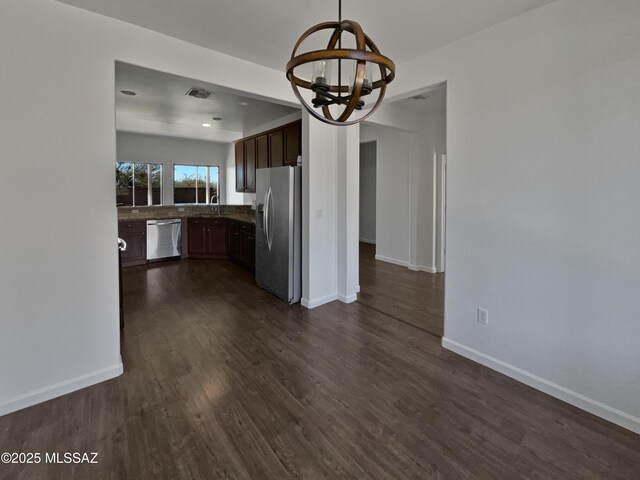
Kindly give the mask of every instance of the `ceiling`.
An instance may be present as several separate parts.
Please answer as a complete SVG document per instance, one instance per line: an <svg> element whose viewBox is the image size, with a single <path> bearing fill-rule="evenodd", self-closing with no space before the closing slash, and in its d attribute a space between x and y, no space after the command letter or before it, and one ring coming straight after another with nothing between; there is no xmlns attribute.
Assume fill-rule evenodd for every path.
<svg viewBox="0 0 640 480"><path fill-rule="evenodd" d="M299 111L293 108L241 95L204 82L118 62L116 66L116 125L118 130L142 133L157 134L224 142L229 142L242 137L244 132L266 123ZM199 99L185 95L192 88L199 88L215 93L206 99ZM122 90L136 92L135 96L121 94ZM212 117L219 117L223 120L215 121ZM202 123L209 123L211 127L204 127Z"/></svg>
<svg viewBox="0 0 640 480"><path fill-rule="evenodd" d="M392 105L412 112L419 115L423 115L429 113L446 113L446 85L439 85L439 86L417 93L408 98L390 103Z"/></svg>
<svg viewBox="0 0 640 480"><path fill-rule="evenodd" d="M283 71L298 37L309 27L319 22L337 20L337 0L309 2L294 0L247 0L237 1L213 0L57 0L62 2L122 20L180 39L259 64ZM363 26L365 33L372 37L383 53L399 64L530 10L552 2L548 0L405 0L398 2L383 0L345 0L343 4L343 18L355 19Z"/></svg>

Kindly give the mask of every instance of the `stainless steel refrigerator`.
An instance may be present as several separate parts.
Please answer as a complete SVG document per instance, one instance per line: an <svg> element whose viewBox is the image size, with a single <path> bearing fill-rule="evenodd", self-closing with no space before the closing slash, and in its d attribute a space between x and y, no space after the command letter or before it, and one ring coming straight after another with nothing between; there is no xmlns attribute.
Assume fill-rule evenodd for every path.
<svg viewBox="0 0 640 480"><path fill-rule="evenodd" d="M288 166L256 170L256 280L258 285L290 304L299 302L301 295L301 166Z"/></svg>

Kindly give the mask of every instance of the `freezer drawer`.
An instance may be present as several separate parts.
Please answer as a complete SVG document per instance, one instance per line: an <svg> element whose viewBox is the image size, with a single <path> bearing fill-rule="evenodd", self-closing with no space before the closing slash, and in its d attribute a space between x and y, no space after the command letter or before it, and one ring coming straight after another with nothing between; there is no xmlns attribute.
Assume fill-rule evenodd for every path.
<svg viewBox="0 0 640 480"><path fill-rule="evenodd" d="M176 257L181 255L181 219L168 219L164 220L147 220L147 260Z"/></svg>

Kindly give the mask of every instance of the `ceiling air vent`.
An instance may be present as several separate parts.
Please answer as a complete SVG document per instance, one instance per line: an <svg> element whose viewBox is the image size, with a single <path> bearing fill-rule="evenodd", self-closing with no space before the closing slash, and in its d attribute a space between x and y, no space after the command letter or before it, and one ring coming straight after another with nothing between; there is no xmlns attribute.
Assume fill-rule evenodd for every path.
<svg viewBox="0 0 640 480"><path fill-rule="evenodd" d="M187 91L186 95L189 96L200 99L206 99L210 97L210 96L214 93L203 89L195 88L191 88L191 89Z"/></svg>

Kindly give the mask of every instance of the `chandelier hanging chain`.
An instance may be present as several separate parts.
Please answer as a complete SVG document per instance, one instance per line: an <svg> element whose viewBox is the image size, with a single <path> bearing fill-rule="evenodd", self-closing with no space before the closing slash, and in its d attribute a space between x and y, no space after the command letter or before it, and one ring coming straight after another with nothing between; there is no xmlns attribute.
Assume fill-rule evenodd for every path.
<svg viewBox="0 0 640 480"><path fill-rule="evenodd" d="M341 69L342 63L341 59L338 59L338 97L340 98L342 97L341 92L341 77L342 79L341 73ZM338 0L338 21L340 25L342 21L342 0ZM338 39L338 48L342 50L342 45L341 41L342 37L342 31L340 31Z"/></svg>

